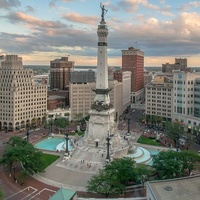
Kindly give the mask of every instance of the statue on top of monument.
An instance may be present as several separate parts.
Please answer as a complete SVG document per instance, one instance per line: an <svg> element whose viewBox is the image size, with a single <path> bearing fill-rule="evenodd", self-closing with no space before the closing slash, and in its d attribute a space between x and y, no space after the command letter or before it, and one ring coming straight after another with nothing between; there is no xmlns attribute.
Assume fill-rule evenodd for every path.
<svg viewBox="0 0 200 200"><path fill-rule="evenodd" d="M105 10L104 4L103 6L101 2L100 5L100 6L102 10L101 19L102 17L101 21L104 21L104 17L108 10L106 8Z"/></svg>

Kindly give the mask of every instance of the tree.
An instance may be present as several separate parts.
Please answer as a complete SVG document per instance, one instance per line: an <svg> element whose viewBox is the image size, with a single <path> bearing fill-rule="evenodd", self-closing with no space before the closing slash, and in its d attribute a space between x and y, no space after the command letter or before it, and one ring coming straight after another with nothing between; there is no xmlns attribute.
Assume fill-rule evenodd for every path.
<svg viewBox="0 0 200 200"><path fill-rule="evenodd" d="M102 169L100 169L98 174L93 176L88 182L87 188L87 192L92 193L92 192L96 192L96 193L104 195L106 198L111 194L122 193L120 192L124 190L124 186L118 183L118 179L116 178L115 174L108 170Z"/></svg>
<svg viewBox="0 0 200 200"><path fill-rule="evenodd" d="M11 173L13 166L18 164L21 163L22 163L26 171L31 174L37 173L42 171L43 169L44 164L41 158L42 152L41 152L35 148L34 147L33 145L29 143L25 140L20 137L16 136L12 136L6 144L6 147L4 153L3 151L3 156L0 160L0 164L6 166L4 167L8 168L10 173Z"/></svg>
<svg viewBox="0 0 200 200"><path fill-rule="evenodd" d="M167 121L165 125L165 127L167 135L168 138L172 139L175 145L175 147L179 148L177 147L178 143L180 136L180 134L181 136L183 132L181 124L177 122L171 122Z"/></svg>
<svg viewBox="0 0 200 200"><path fill-rule="evenodd" d="M189 148L195 141L196 140L194 135L187 133L189 134L185 134L186 138L186 140L185 145L187 151Z"/></svg>
<svg viewBox="0 0 200 200"><path fill-rule="evenodd" d="M67 127L68 125L69 127L69 123L68 119L64 118L56 118L54 122L54 126L55 125L58 127L63 129Z"/></svg>
<svg viewBox="0 0 200 200"><path fill-rule="evenodd" d="M82 122L81 121L83 118L83 114L81 113L77 113L79 114L76 114L74 118L75 120L78 124Z"/></svg>
<svg viewBox="0 0 200 200"><path fill-rule="evenodd" d="M127 157L123 157L125 158L119 158L115 159L111 162L109 163L105 166L105 170L112 171L112 173L114 173L117 178L119 182L125 186L129 183L128 182L132 181L137 179L137 170L135 168L135 163L134 159Z"/></svg>
<svg viewBox="0 0 200 200"><path fill-rule="evenodd" d="M153 156L153 164L152 166L156 171L158 175L158 179L172 179L176 177L180 177L183 176L183 167L181 162L180 162L178 154L181 155L179 154L181 153L170 150L171 151L163 151L158 154Z"/></svg>
<svg viewBox="0 0 200 200"><path fill-rule="evenodd" d="M139 182L143 184L143 188L144 187L144 183L148 180L149 180L149 178L152 174L153 173L152 168L147 165L143 164L138 164L136 165L137 175L137 182Z"/></svg>
<svg viewBox="0 0 200 200"><path fill-rule="evenodd" d="M137 174L136 165L135 161L131 158L126 157L124 158L118 158L107 164L104 169L100 170L98 174L92 177L92 179L88 182L87 191L90 192L96 192L100 194L104 194L107 198L109 194L118 193L116 194L121 194L125 191L126 185L130 182L136 181L137 179Z"/></svg>
<svg viewBox="0 0 200 200"><path fill-rule="evenodd" d="M180 152L181 156L181 160L183 165L184 172L186 172L188 176L190 175L191 171L196 169L200 163L200 156L196 152L188 150L183 150L185 151Z"/></svg>
<svg viewBox="0 0 200 200"><path fill-rule="evenodd" d="M191 171L197 168L198 163L199 165L200 160L200 156L195 152L184 150L186 151L178 152L174 151L170 150L171 151L163 151L158 154L153 156L153 162L154 160L152 167L156 170L159 179L169 179L181 177L186 175L190 175Z"/></svg>

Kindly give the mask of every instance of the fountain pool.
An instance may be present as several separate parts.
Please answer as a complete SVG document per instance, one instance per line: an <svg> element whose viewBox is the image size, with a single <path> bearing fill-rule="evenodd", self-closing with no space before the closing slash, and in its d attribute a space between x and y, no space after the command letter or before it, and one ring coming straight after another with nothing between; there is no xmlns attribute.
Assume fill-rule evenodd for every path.
<svg viewBox="0 0 200 200"><path fill-rule="evenodd" d="M35 144L34 147L38 148L39 149L46 150L55 151L59 151L63 150L64 151L66 146L66 142L65 138L57 137L50 137L48 138L43 140ZM73 147L72 146L70 141L68 141L68 147L69 151L71 151Z"/></svg>

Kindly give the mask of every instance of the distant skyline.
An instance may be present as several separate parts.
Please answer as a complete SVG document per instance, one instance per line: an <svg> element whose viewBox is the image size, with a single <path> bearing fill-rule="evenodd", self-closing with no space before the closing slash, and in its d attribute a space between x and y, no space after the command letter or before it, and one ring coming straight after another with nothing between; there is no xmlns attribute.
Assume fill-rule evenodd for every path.
<svg viewBox="0 0 200 200"><path fill-rule="evenodd" d="M16 54L22 57L24 65L49 65L50 61L65 56L69 56L69 60L75 61L75 65L92 66L97 66L97 27L101 19L101 12L100 3L104 4L108 12L106 13L105 20L109 28L108 41L108 62L109 66L121 66L121 50L126 49L132 46L139 49L145 53L145 66L160 66L164 63L174 63L175 58L188 58L188 67L200 66L200 1L178 0L110 0L106 1L94 0L0 0L0 54Z"/></svg>

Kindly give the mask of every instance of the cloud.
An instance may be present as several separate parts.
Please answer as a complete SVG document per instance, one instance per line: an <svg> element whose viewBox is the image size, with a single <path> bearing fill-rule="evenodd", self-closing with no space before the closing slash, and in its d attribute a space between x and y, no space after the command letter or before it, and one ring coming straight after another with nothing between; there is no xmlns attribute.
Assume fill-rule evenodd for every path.
<svg viewBox="0 0 200 200"><path fill-rule="evenodd" d="M34 12L34 8L31 6L26 6L26 12L30 13Z"/></svg>
<svg viewBox="0 0 200 200"><path fill-rule="evenodd" d="M79 61L82 61L84 57L91 57L95 59L97 55L97 39L96 29L99 22L99 18L94 16L83 16L74 12L69 12L64 15L59 15L63 17L60 21L48 20L44 20L22 12L10 12L7 16L7 20L11 21L10 25L22 27L26 30L23 34L12 34L0 31L0 42L2 51L9 53L20 54L35 54L39 55L40 52L50 55L55 55L59 56L69 54L77 58L80 57ZM120 58L122 49L126 49L130 46L135 46L137 41L137 47L145 52L145 57L158 56L177 56L179 57L183 55L187 57L200 52L200 14L194 12L192 13L184 12L174 16L166 21L162 21L154 16L148 17L142 14L138 14L128 15L132 18L125 21L120 17L113 17L108 18L107 23L109 29L108 42L108 57L114 62ZM136 5L148 7L155 10L158 8L153 6L146 1L126 0L127 6L132 5L131 10ZM160 12L170 15L171 11L171 6L165 5L159 9ZM107 4L108 7L113 5ZM127 8L126 5L123 9Z"/></svg>
<svg viewBox="0 0 200 200"><path fill-rule="evenodd" d="M134 12L138 10L140 6L143 6L147 8L155 10L159 10L161 8L157 5L153 4L149 4L147 0L122 0L124 1L119 1L118 4L121 8L127 12Z"/></svg>
<svg viewBox="0 0 200 200"><path fill-rule="evenodd" d="M61 28L65 26L67 26L63 24L58 21L48 21L42 20L38 18L28 15L22 12L18 12L14 13L15 12L11 13L10 14L8 17L9 20L14 23L23 23L30 27L37 27L35 26L41 27L52 28L56 29L57 28Z"/></svg>
<svg viewBox="0 0 200 200"><path fill-rule="evenodd" d="M175 20L165 22L159 21L155 18L150 18L146 19L140 18L145 21L138 24L124 23L120 28L115 30L115 26L112 24L113 31L110 37L110 48L115 49L125 49L129 46L132 46L137 41L139 48L144 51L147 56L156 56L160 55L164 56L171 55L187 55L198 54L200 51L200 15L197 13L181 13Z"/></svg>
<svg viewBox="0 0 200 200"><path fill-rule="evenodd" d="M0 9L9 9L15 7L19 7L21 4L19 0L0 0Z"/></svg>
<svg viewBox="0 0 200 200"><path fill-rule="evenodd" d="M194 1L192 2L190 2L185 5L183 5L183 6L179 8L179 10L184 11L188 11L192 9L192 8L196 8L200 7L200 2Z"/></svg>
<svg viewBox="0 0 200 200"><path fill-rule="evenodd" d="M62 16L67 20L75 23L79 23L93 25L97 24L98 20L98 18L94 16L81 16L80 14L76 13L69 13Z"/></svg>

